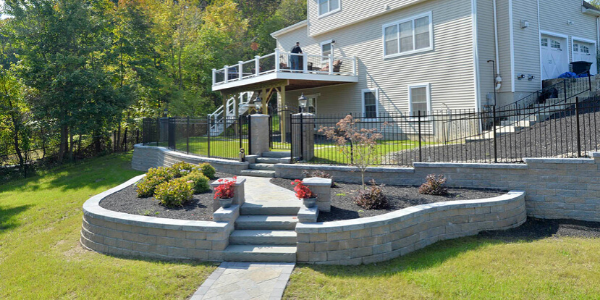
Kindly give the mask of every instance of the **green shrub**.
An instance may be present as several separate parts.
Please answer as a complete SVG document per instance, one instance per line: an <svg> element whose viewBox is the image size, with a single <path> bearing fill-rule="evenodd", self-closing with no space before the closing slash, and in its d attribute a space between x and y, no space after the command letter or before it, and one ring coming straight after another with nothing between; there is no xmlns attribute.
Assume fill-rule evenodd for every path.
<svg viewBox="0 0 600 300"><path fill-rule="evenodd" d="M172 165L170 168L173 172L174 178L178 178L186 176L190 173L195 170L199 170L199 167L192 164L188 163L182 161L182 162L177 163Z"/></svg>
<svg viewBox="0 0 600 300"><path fill-rule="evenodd" d="M172 180L168 182L164 182L157 186L155 192L154 196L159 202L161 204L167 207L173 207L182 206L187 203L193 199L193 192L192 183L187 181L185 178L178 178Z"/></svg>
<svg viewBox="0 0 600 300"><path fill-rule="evenodd" d="M215 168L208 163L204 163L200 165L200 168L203 174L210 179L215 179L215 175L216 171Z"/></svg>
<svg viewBox="0 0 600 300"><path fill-rule="evenodd" d="M420 186L419 191L420 194L437 195L445 195L448 193L447 189L443 186L446 182L446 178L442 175L436 176L435 174L431 174L426 177L426 182Z"/></svg>
<svg viewBox="0 0 600 300"><path fill-rule="evenodd" d="M152 168L148 170L146 177L140 181L137 185L137 193L138 197L149 197L153 195L156 187L160 184L166 182L170 180L174 177L172 170L168 168L160 167L158 168Z"/></svg>
<svg viewBox="0 0 600 300"><path fill-rule="evenodd" d="M374 209L385 209L389 208L389 203L386 197L383 192L383 185L377 186L374 180L372 180L370 189L366 190L359 190L359 193L356 199L356 204L364 208L369 210Z"/></svg>
<svg viewBox="0 0 600 300"><path fill-rule="evenodd" d="M209 191L210 191L210 189L209 178L205 176L202 172L198 171L193 171L188 175L184 177L183 177L187 182L192 181L192 183L191 184L195 194L203 193Z"/></svg>

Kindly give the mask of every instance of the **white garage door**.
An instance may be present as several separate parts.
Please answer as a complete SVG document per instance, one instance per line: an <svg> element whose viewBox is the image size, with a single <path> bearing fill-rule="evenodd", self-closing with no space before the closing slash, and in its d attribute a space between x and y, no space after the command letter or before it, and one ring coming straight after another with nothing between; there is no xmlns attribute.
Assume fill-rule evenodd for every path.
<svg viewBox="0 0 600 300"><path fill-rule="evenodd" d="M553 79L564 73L569 71L569 64L568 60L567 43L566 39L550 36L542 35L541 40L542 64L542 79Z"/></svg>
<svg viewBox="0 0 600 300"><path fill-rule="evenodd" d="M581 42L574 40L573 43L573 62L582 61L592 62L593 64L591 68L591 73L596 75L596 52L594 44L589 43Z"/></svg>

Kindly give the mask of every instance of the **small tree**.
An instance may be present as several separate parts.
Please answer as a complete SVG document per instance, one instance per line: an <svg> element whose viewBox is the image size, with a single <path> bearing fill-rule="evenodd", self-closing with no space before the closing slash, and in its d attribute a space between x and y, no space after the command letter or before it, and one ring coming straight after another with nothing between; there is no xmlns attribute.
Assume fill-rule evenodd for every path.
<svg viewBox="0 0 600 300"><path fill-rule="evenodd" d="M366 189L364 175L368 167L375 164L378 160L377 141L384 137L377 128L360 128L360 119L354 119L352 115L348 115L337 123L335 127L320 127L319 132L325 134L327 138L334 141L339 152L343 154L351 163L361 171L361 177L363 189ZM382 125L387 126L387 122Z"/></svg>

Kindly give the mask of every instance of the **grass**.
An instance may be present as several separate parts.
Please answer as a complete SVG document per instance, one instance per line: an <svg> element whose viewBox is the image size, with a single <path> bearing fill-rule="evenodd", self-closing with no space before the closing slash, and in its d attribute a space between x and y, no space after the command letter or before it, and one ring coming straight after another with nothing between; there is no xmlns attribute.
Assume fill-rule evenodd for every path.
<svg viewBox="0 0 600 300"><path fill-rule="evenodd" d="M79 242L82 219L82 205L89 197L121 183L141 173L131 169L131 154L102 157L54 169L35 177L13 181L0 185L0 299L53 299L57 298L112 299L132 298L143 299L185 298L191 295L215 268L214 264L203 264L195 262L171 262L113 257L82 249Z"/></svg>
<svg viewBox="0 0 600 300"><path fill-rule="evenodd" d="M550 238L528 241L504 241L492 238L470 237L437 243L424 249L394 260L377 264L358 266L320 266L300 265L294 271L284 296L287 299L598 299L600 291L600 239L584 238Z"/></svg>
<svg viewBox="0 0 600 300"><path fill-rule="evenodd" d="M391 153L413 149L419 147L419 141L403 140L387 140L385 141L378 141L376 150L377 156L380 158L373 164L376 165L389 163L390 159L385 157ZM331 143L332 144L316 144L314 151L314 158L310 161L315 163L336 164L349 164L350 160L337 148L335 144ZM422 146L434 145L437 143L427 142L421 142Z"/></svg>

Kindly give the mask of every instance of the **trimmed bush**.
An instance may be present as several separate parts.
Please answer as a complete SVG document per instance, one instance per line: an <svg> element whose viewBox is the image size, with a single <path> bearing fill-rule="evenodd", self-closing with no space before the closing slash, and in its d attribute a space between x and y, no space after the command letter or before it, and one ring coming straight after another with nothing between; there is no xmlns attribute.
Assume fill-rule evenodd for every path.
<svg viewBox="0 0 600 300"><path fill-rule="evenodd" d="M420 186L419 191L420 194L437 195L445 195L448 193L447 188L443 186L446 182L446 178L442 175L436 176L435 174L431 174L426 177L426 182Z"/></svg>
<svg viewBox="0 0 600 300"><path fill-rule="evenodd" d="M192 187L194 191L194 194L197 194L206 192L210 191L210 189L209 178L204 175L201 171L193 171L188 175L184 177L183 177L186 181L191 182Z"/></svg>
<svg viewBox="0 0 600 300"><path fill-rule="evenodd" d="M150 197L154 195L155 189L159 184L166 182L170 180L174 177L172 170L169 168L160 167L158 168L152 168L148 170L146 177L140 181L137 185L137 193L138 197Z"/></svg>
<svg viewBox="0 0 600 300"><path fill-rule="evenodd" d="M184 178L178 178L170 181L159 184L156 188L154 196L159 202L161 204L167 207L180 207L187 203L193 199L193 192L192 183L188 181Z"/></svg>
<svg viewBox="0 0 600 300"><path fill-rule="evenodd" d="M199 170L199 167L195 165L188 163L182 161L178 163L174 164L170 167L173 173L175 179L176 178L184 177L186 176L192 172L196 170Z"/></svg>
<svg viewBox="0 0 600 300"><path fill-rule="evenodd" d="M208 163L204 163L199 166L203 174L210 179L215 179L215 176L216 172L215 168Z"/></svg>
<svg viewBox="0 0 600 300"><path fill-rule="evenodd" d="M383 185L377 186L373 179L371 182L371 187L367 190L359 190L359 193L356 199L356 204L364 208L369 210L376 209L385 209L389 208L389 203L386 197L383 193Z"/></svg>

